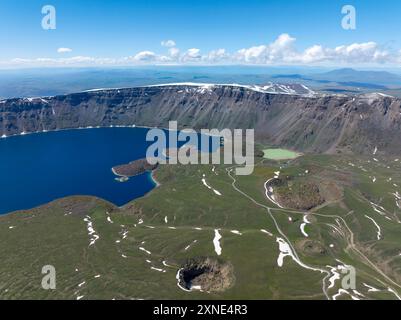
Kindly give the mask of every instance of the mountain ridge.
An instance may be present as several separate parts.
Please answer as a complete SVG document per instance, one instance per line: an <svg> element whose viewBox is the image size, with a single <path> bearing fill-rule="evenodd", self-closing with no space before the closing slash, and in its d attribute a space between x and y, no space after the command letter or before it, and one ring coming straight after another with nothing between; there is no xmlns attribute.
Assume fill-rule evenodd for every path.
<svg viewBox="0 0 401 320"><path fill-rule="evenodd" d="M356 96L317 94L288 94L268 92L269 88L261 86L194 84L170 84L118 89L99 89L52 97L30 98L17 98L0 101L0 137L26 133L88 127L129 126L168 127L168 121L177 120L181 128L222 128L241 129L254 128L257 141L292 148L303 152L322 153L351 152L361 154L371 154L375 148L387 154L398 154L401 147L401 143L398 138L401 133L401 100L378 93Z"/></svg>

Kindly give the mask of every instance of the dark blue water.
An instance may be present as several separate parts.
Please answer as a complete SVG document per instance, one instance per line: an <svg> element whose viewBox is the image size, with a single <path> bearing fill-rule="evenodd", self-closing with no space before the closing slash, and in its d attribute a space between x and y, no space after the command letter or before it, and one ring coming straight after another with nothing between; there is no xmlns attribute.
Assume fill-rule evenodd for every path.
<svg viewBox="0 0 401 320"><path fill-rule="evenodd" d="M100 128L96 129L68 130L11 137L4 139L0 139L0 214L8 213L17 210L30 209L62 197L74 195L89 195L99 197L121 206L132 200L144 195L154 188L155 184L149 172L131 178L126 182L122 183L115 180L116 176L112 173L111 168L115 166L146 157L146 151L151 142L146 142L146 134L149 129L141 128ZM210 145L209 151L216 150L220 143L220 139L209 137ZM186 142L179 142L177 146L181 146Z"/></svg>
<svg viewBox="0 0 401 320"><path fill-rule="evenodd" d="M146 156L146 150L150 142L146 142L146 135L147 129L139 128L101 128L99 129L73 130L43 133L0 139L0 214L23 209L29 209L59 198L72 195L93 195L107 200L120 206L149 192L155 185L151 178L150 174L143 174L132 178L128 181L123 183L117 182L111 168Z"/></svg>

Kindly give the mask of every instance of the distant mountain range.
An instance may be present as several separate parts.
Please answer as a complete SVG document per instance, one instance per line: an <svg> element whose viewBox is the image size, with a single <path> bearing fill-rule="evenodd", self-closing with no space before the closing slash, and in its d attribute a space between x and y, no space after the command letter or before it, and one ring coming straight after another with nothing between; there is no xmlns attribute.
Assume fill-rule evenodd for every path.
<svg viewBox="0 0 401 320"><path fill-rule="evenodd" d="M127 68L103 69L94 68L78 69L60 69L4 71L0 71L0 98L51 96L72 93L95 88L114 88L161 84L179 82L230 83L236 83L244 85L264 85L271 82L304 85L316 91L321 91L331 93L339 93L354 94L378 91L388 94L401 97L401 76L394 73L382 71L360 71L352 69L340 69L331 71L310 69L289 68L243 67L228 66L224 67L201 67L185 68L181 67Z"/></svg>
<svg viewBox="0 0 401 320"><path fill-rule="evenodd" d="M385 71L360 71L349 68L344 68L322 73L312 74L282 74L274 75L273 78L277 81L288 81L288 80L300 82L305 82L309 85L318 87L322 90L329 89L335 89L327 91L335 91L336 88L339 89L343 88L343 91L358 92L369 89L374 90L381 90L385 91L397 88L401 88L401 76Z"/></svg>
<svg viewBox="0 0 401 320"><path fill-rule="evenodd" d="M336 82L344 82L365 83L369 83L379 85L397 85L401 86L401 76L389 72L383 71L360 71L348 68L343 69L339 69L324 73L319 74L314 76L315 79L331 81Z"/></svg>

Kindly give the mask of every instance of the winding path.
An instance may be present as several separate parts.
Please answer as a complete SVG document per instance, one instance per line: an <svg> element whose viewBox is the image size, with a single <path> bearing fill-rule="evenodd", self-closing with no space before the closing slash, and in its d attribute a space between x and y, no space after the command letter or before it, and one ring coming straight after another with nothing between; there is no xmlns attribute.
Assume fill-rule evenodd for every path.
<svg viewBox="0 0 401 320"><path fill-rule="evenodd" d="M290 248L292 252L296 262L302 267L306 269L314 271L318 271L326 274L322 281L322 290L327 299L330 300L327 290L326 280L331 276L331 273L325 269L322 269L317 267L309 266L301 261L291 242L285 234L281 229L274 216L271 212L272 208L258 202L250 196L238 188L236 185L237 180L231 175L232 169L235 167L231 167L226 169L227 174L232 180L232 187L238 192L251 201L256 205L265 209L266 209L274 224L278 232L286 241ZM267 181L264 185L266 189Z"/></svg>
<svg viewBox="0 0 401 320"><path fill-rule="evenodd" d="M260 203L250 196L241 190L236 185L237 179L231 175L232 169L236 167L234 166L225 169L232 182L232 186L234 189L256 205L262 208L266 209L274 224L279 234L285 239L291 250L297 263L302 267L309 270L325 273L326 275L322 280L322 290L327 299L331 300L327 292L327 286L326 281L332 275L328 270L317 267L307 265L301 261L294 247L280 227L272 212L272 210L287 212L304 215L306 212L285 209L278 205L279 208L272 208ZM345 236L348 246L346 249L351 249L360 257L363 262L379 274L390 283L401 289L401 285L397 283L389 277L381 270L360 251L358 249L354 240L354 234L346 222L342 217L335 215L326 215L313 212L312 215L337 219L343 223L349 234L349 237ZM267 185L273 179L269 179L264 183L265 193L266 197L270 200L268 193ZM376 278L377 281L386 286L389 285ZM276 205L275 201L270 201ZM390 291L395 289L389 288Z"/></svg>

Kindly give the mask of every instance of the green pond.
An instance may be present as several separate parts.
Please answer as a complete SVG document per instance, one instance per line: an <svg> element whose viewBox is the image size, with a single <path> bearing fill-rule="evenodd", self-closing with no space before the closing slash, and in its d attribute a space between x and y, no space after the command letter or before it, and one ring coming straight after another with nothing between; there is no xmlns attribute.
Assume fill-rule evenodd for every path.
<svg viewBox="0 0 401 320"><path fill-rule="evenodd" d="M282 149L267 149L263 150L264 154L264 158L272 160L283 160L294 159L300 156L301 156L301 154L290 150Z"/></svg>

